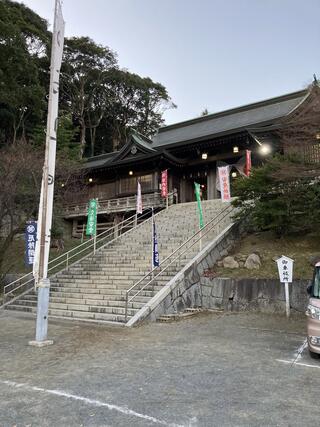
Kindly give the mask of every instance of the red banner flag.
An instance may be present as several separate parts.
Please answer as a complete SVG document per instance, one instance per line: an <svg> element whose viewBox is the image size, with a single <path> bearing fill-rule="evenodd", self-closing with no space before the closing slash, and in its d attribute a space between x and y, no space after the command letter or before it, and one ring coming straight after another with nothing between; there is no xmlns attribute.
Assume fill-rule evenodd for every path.
<svg viewBox="0 0 320 427"><path fill-rule="evenodd" d="M251 170L251 152L250 150L246 150L246 160L244 172L247 177L249 177Z"/></svg>
<svg viewBox="0 0 320 427"><path fill-rule="evenodd" d="M161 197L166 198L168 195L168 171L166 170L161 172Z"/></svg>

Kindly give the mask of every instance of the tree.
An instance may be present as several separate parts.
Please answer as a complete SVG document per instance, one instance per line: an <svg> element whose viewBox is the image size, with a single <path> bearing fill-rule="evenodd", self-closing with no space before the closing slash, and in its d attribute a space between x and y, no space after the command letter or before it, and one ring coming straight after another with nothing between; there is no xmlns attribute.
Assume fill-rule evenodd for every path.
<svg viewBox="0 0 320 427"><path fill-rule="evenodd" d="M1 149L0 154L0 178L1 182L0 201L0 235L6 236L0 242L0 271L4 256L7 248L17 234L23 232L26 221L38 217L38 211L44 154L43 149L33 147L22 139ZM79 171L78 164L69 161L64 156L58 157L56 170L55 191L55 219L59 218L59 213L61 205L69 193L74 193L81 183L81 171Z"/></svg>
<svg viewBox="0 0 320 427"><path fill-rule="evenodd" d="M109 73L112 97L112 102L107 119L112 129L113 150L117 149L126 142L128 131L132 128L149 137L155 134L157 130L164 121L162 116L164 111L168 108L175 108L164 86L159 83L155 83L149 78L142 78L137 75L124 70L112 69Z"/></svg>
<svg viewBox="0 0 320 427"><path fill-rule="evenodd" d="M0 117L3 124L1 139L2 144L12 140L13 144L18 137L25 136L35 123L42 119L45 108L45 92L43 84L46 77L44 69L47 65L47 49L49 38L46 21L24 5L6 0L2 0L0 4Z"/></svg>
<svg viewBox="0 0 320 427"><path fill-rule="evenodd" d="M70 139L68 145L73 147L73 153L78 146L79 159L89 155L95 155L118 148L127 141L128 129L133 128L148 136L153 135L162 124L165 109L175 107L164 86L148 78L143 78L126 70L119 70L116 55L109 47L99 45L87 37L74 37L65 40L65 45L60 84L60 114L62 126L67 125ZM0 0L0 147L22 138L28 141L41 141L46 123L47 100L46 95L49 85L49 67L51 43L51 35L47 27L47 22L23 4L7 0ZM64 139L68 135L64 132Z"/></svg>
<svg viewBox="0 0 320 427"><path fill-rule="evenodd" d="M103 115L102 108L103 102L99 93L103 86L105 72L116 64L115 54L107 47L95 44L89 37L75 37L65 41L64 60L62 76L62 99L70 108L75 120L79 124L80 132L80 142L79 155L81 159L84 154L86 146L86 139L87 129L93 129L99 125ZM93 119L93 110L96 114Z"/></svg>
<svg viewBox="0 0 320 427"><path fill-rule="evenodd" d="M75 126L73 122L71 113L60 111L60 116L58 121L57 142L57 152L59 157L74 161L78 160L79 154L78 155L79 145L76 140L76 137L78 133L78 127ZM33 129L33 131L29 138L31 143L33 147L38 148L44 147L45 141L45 137L46 129L44 125L36 125Z"/></svg>
<svg viewBox="0 0 320 427"><path fill-rule="evenodd" d="M320 162L320 106L319 99L320 89L317 82L309 87L310 93L308 99L304 104L302 108L298 108L287 118L283 122L281 127L276 133L279 141L280 149L286 154L294 154L298 156L306 162L313 163Z"/></svg>
<svg viewBox="0 0 320 427"><path fill-rule="evenodd" d="M295 155L287 156L278 155L266 161L264 165L253 169L249 178L242 178L234 183L235 195L239 197L234 201L234 205L239 208L238 218L249 219L251 226L263 231L272 231L279 237L292 233L304 233L313 230L320 231L320 164L316 165L304 162L301 158Z"/></svg>

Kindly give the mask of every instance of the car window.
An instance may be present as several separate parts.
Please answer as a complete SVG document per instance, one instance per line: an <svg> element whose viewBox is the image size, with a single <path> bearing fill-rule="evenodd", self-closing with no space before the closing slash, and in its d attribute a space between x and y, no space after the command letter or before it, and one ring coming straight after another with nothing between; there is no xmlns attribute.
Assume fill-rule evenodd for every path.
<svg viewBox="0 0 320 427"><path fill-rule="evenodd" d="M315 270L313 284L313 297L316 298L320 298L320 267L316 267Z"/></svg>

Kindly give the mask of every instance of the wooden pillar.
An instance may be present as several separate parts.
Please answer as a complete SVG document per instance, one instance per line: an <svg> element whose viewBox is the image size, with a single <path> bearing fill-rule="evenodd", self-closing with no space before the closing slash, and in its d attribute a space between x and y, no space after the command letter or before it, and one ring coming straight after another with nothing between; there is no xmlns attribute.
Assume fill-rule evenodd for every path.
<svg viewBox="0 0 320 427"><path fill-rule="evenodd" d="M216 186L216 168L215 163L209 170L207 176L207 196L208 200L219 198L218 197Z"/></svg>
<svg viewBox="0 0 320 427"><path fill-rule="evenodd" d="M153 190L159 190L159 172L157 169L155 172L154 170L153 177Z"/></svg>
<svg viewBox="0 0 320 427"><path fill-rule="evenodd" d="M179 200L181 203L185 203L186 201L186 179L182 177L180 181L180 195Z"/></svg>
<svg viewBox="0 0 320 427"><path fill-rule="evenodd" d="M173 178L172 174L168 173L168 192L172 192L173 190Z"/></svg>
<svg viewBox="0 0 320 427"><path fill-rule="evenodd" d="M118 196L121 190L120 185L120 177L117 176L116 178L115 185L115 194L116 192L115 196Z"/></svg>

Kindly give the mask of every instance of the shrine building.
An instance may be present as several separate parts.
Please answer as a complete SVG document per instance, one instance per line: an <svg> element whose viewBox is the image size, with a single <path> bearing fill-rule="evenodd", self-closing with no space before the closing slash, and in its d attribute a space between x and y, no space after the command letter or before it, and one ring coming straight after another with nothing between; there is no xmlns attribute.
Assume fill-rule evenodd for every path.
<svg viewBox="0 0 320 427"><path fill-rule="evenodd" d="M98 218L98 229L113 224L116 218L123 218L134 213L136 206L137 180L141 183L143 203L144 208L151 207L158 209L164 207L166 202L160 195L162 171L168 169L168 181L169 203L184 203L194 201L194 181L201 185L203 200L220 197L216 178L217 165L231 165L230 169L231 181L239 177L239 168L245 160L246 150L251 150L252 166L260 164L266 156L278 151L283 152L279 132L285 126L311 114L311 110L320 104L320 89L316 83L307 89L224 111L199 117L160 128L157 134L151 139L133 131L124 146L118 151L89 158L84 165L86 185L84 191L73 196L64 207L64 218L73 221L74 234L79 233L86 220L87 205L90 198L97 198L99 203ZM319 133L310 141L309 154L319 160Z"/></svg>

